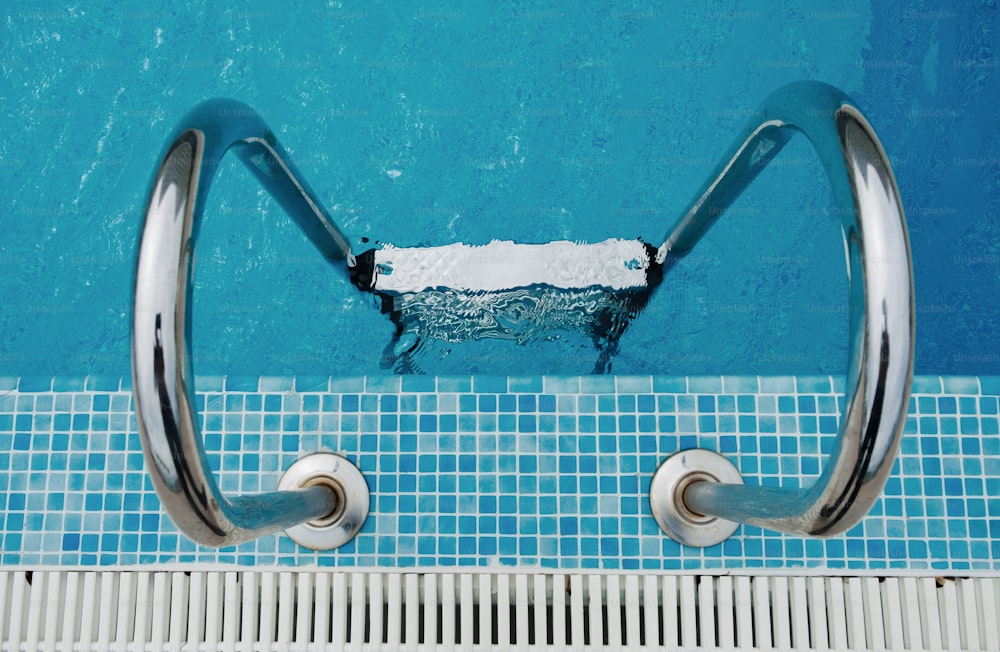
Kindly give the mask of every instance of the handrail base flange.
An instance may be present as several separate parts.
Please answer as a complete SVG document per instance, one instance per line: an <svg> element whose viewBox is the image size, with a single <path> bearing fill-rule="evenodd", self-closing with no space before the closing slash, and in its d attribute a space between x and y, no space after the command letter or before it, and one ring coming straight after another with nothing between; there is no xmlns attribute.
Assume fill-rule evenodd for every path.
<svg viewBox="0 0 1000 652"><path fill-rule="evenodd" d="M740 525L736 522L695 513L687 507L684 501L684 493L688 487L697 482L719 482L729 484L743 484L743 479L739 471L728 459L717 453L703 449L691 449L674 453L658 467L652 479L650 489L650 507L657 524L668 536L686 546L705 547L720 543L732 535Z"/></svg>
<svg viewBox="0 0 1000 652"><path fill-rule="evenodd" d="M364 477L358 468L344 457L327 451L308 455L294 462L285 472L278 484L278 490L293 490L319 486L330 488L335 498L335 506L331 513L321 518L294 526L285 530L285 534L301 546L316 550L327 550L339 547L352 539L362 527L368 515L370 506L370 491Z"/></svg>

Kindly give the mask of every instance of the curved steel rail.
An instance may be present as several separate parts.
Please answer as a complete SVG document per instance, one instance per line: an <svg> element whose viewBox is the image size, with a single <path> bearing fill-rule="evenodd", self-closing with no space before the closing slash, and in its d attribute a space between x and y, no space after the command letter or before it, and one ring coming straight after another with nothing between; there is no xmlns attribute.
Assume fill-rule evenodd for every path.
<svg viewBox="0 0 1000 652"><path fill-rule="evenodd" d="M700 192L688 212L679 219L658 251L658 259L668 265L688 252L797 131L806 135L815 148L828 175L842 225L848 265L850 338L845 406L836 443L820 479L809 489L790 489L701 481L690 483L680 497L685 507L694 513L803 535L830 536L847 530L866 515L884 487L901 440L913 373L914 301L911 259L904 213L890 163L870 124L847 96L831 86L817 82L795 82L780 89L767 98Z"/></svg>
<svg viewBox="0 0 1000 652"><path fill-rule="evenodd" d="M899 445L912 377L913 339L913 292L909 248L901 204L888 160L868 122L848 98L832 87L811 81L788 85L771 95L658 251L658 259L667 266L686 254L797 130L805 133L818 151L829 176L843 225L848 260L851 341L846 405L837 442L822 476L811 489L792 490L698 481L687 484L681 499L693 513L803 534L826 536L846 530L863 517L881 492ZM323 486L227 499L220 492L207 463L194 409L193 376L190 361L190 285L196 235L212 176L225 152L233 150L331 262L350 258L350 244L297 173L272 133L251 108L233 101L215 100L200 105L183 119L167 147L153 181L142 231L136 277L132 343L134 391L138 426L155 488L169 515L184 533L206 546L231 545L330 514L337 502L333 491Z"/></svg>
<svg viewBox="0 0 1000 652"><path fill-rule="evenodd" d="M158 496L176 526L194 541L213 547L232 545L331 514L338 503L334 492L326 486L228 498L222 495L207 462L196 416L190 351L190 317L191 279L197 233L212 178L223 156L231 148L330 262L350 258L350 244L295 169L272 132L249 106L230 100L212 100L201 104L184 117L169 141L152 182L140 241L134 292L132 344L133 382L137 421L145 455Z"/></svg>

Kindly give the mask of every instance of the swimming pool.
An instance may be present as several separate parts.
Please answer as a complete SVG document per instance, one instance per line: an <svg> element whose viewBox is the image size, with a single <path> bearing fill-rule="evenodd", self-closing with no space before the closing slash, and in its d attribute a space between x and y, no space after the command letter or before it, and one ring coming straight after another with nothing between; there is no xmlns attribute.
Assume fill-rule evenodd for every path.
<svg viewBox="0 0 1000 652"><path fill-rule="evenodd" d="M385 570L466 568L561 572L888 574L995 575L998 474L997 424L998 220L995 21L990 8L903 9L848 2L831 11L692 3L658 7L424 6L419 10L346 6L225 10L203 3L181 17L165 9L89 9L52 4L7 16L0 48L0 119L8 129L0 158L11 202L0 218L0 281L6 306L0 313L0 484L5 494L1 560L7 569L50 568L338 567ZM393 327L377 306L328 264L234 158L223 163L199 239L193 321L197 401L208 448L226 492L268 491L291 459L325 446L355 458L373 486L373 514L356 540L335 553L309 553L278 534L220 552L199 547L182 536L162 512L144 469L132 406L128 340L138 227L157 153L180 116L205 97L233 96L261 112L346 233L401 245L636 238L659 242L755 107L776 87L803 77L842 87L867 112L891 158L908 216L917 294L916 378L901 453L887 491L869 518L844 536L820 542L746 527L720 546L695 551L665 538L648 515L649 477L663 456L696 445L724 452L754 481L784 486L811 483L820 470L842 407L848 319L839 222L820 163L804 139L794 140L694 251L676 267L626 333L608 376L591 376L595 351L588 338L430 346L421 360L426 375L387 375L379 363Z"/></svg>
<svg viewBox="0 0 1000 652"><path fill-rule="evenodd" d="M918 301L917 373L991 373L999 367L991 344L999 310L991 299L998 284L995 165L990 103L996 94L991 41L993 14L969 8L932 11L873 9L861 2L831 12L800 9L778 19L762 7L690 6L569 11L538 6L485 9L433 7L414 12L336 7L306 10L275 27L273 7L239 13L203 5L192 22L155 10L85 10L52 3L35 11L11 14L3 52L7 132L2 154L11 195L0 262L4 269L3 368L10 374L121 374L128 366L128 301L138 222L156 152L178 117L204 97L233 96L255 107L276 128L304 174L349 234L406 245L568 239L595 242L611 237L660 239L748 116L769 92L793 78L819 78L843 89L864 106L893 160L911 227ZM839 231L818 161L805 141L795 141L668 281L627 335L613 369L619 373L840 373L846 349L845 288ZM194 365L198 374L374 374L392 326L320 259L280 210L232 160L217 180L196 269ZM429 373L586 373L590 343L571 341L555 346L437 347L427 359Z"/></svg>

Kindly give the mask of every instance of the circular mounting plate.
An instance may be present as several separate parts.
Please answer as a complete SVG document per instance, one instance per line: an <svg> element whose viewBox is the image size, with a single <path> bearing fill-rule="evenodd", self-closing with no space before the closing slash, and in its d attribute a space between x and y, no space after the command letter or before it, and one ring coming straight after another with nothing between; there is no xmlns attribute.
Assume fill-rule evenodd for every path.
<svg viewBox="0 0 1000 652"><path fill-rule="evenodd" d="M693 483L703 481L731 484L743 484L742 476L736 467L722 455L703 449L692 449L675 453L664 461L655 472L650 487L650 504L653 517L662 530L673 539L686 546L705 547L720 543L732 535L739 525L735 522L699 514L688 509L683 500L684 491Z"/></svg>
<svg viewBox="0 0 1000 652"><path fill-rule="evenodd" d="M317 550L326 550L338 547L352 539L360 529L368 516L370 505L370 490L360 470L344 457L333 453L323 452L308 455L298 460L289 467L281 478L278 485L278 490L292 490L315 486L325 486L331 489L337 497L337 504L330 515L289 528L285 532L289 537L302 546Z"/></svg>

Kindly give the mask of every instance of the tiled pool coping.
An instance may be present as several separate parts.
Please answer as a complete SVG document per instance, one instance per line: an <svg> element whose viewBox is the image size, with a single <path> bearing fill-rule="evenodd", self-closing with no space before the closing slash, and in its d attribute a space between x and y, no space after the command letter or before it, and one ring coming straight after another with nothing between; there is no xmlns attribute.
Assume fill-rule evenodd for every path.
<svg viewBox="0 0 1000 652"><path fill-rule="evenodd" d="M358 464L372 488L372 514L355 540L337 551L319 553L302 549L280 533L222 551L199 547L179 534L162 510L146 473L132 408L128 378L0 378L0 566L115 567L141 564L411 568L465 567L687 571L813 569L819 572L931 571L941 574L1000 572L1000 441L997 416L1000 377L916 377L901 450L884 495L865 520L845 535L825 540L797 538L746 525L723 544L705 549L684 548L662 535L649 514L647 492L652 473L663 458L677 450L699 446L722 452L737 464L749 484L809 485L835 438L844 380L833 377L486 377L373 376L352 378L199 377L196 384L206 446L225 493L272 490L283 470L300 455L322 449L341 451Z"/></svg>

